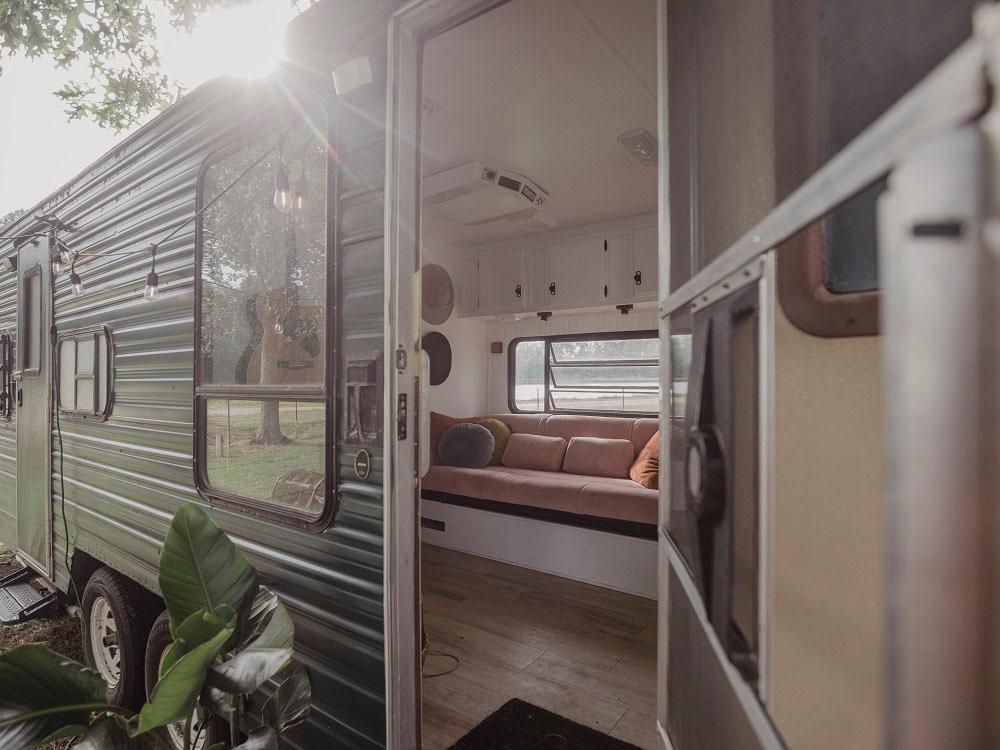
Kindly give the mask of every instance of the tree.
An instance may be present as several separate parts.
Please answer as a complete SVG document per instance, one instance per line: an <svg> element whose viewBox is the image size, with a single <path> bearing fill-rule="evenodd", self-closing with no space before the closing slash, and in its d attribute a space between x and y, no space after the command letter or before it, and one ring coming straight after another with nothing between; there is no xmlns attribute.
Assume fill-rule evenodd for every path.
<svg viewBox="0 0 1000 750"><path fill-rule="evenodd" d="M149 0L47 0L43 2L24 2L0 0L0 65L5 57L23 54L30 59L46 59L63 69L83 61L90 69L89 80L72 81L53 93L65 102L68 119L91 118L100 125L120 131L135 125L146 113L169 106L181 92L180 87L163 73L160 65L155 18ZM199 15L212 8L245 5L254 0L157 0L167 9L171 25L191 31Z"/></svg>

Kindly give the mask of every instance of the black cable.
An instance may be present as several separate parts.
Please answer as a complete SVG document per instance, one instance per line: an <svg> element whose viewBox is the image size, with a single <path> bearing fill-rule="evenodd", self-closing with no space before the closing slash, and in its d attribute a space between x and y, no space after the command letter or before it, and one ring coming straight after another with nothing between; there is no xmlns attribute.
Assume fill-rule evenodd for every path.
<svg viewBox="0 0 1000 750"><path fill-rule="evenodd" d="M434 673L422 673L423 678L431 679L448 675L456 671L459 667L461 663L459 657L453 654L441 651L433 650L424 651L426 656L439 656L454 660L454 665L446 670Z"/></svg>

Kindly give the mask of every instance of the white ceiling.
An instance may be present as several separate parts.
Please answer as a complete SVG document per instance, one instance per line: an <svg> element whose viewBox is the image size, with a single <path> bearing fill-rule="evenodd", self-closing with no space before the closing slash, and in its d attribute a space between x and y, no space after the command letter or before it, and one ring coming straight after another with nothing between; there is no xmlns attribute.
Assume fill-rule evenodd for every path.
<svg viewBox="0 0 1000 750"><path fill-rule="evenodd" d="M424 175L479 159L531 178L550 195L541 215L561 228L656 210L657 169L637 162L616 140L621 133L641 127L656 135L656 0L515 0L432 39L426 46L424 60L424 101L432 110L423 119ZM428 237L464 246L530 234L507 221L476 227L466 227L425 217L423 231Z"/></svg>

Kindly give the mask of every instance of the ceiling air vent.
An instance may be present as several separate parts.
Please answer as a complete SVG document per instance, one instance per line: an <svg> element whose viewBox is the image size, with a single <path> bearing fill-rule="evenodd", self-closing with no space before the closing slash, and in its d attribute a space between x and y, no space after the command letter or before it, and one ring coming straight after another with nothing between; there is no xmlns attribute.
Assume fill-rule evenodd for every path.
<svg viewBox="0 0 1000 750"><path fill-rule="evenodd" d="M514 222L545 222L536 216L547 199L547 194L536 184L524 176L481 162L471 162L424 178L422 182L422 203L425 214L438 219L473 227L504 220Z"/></svg>

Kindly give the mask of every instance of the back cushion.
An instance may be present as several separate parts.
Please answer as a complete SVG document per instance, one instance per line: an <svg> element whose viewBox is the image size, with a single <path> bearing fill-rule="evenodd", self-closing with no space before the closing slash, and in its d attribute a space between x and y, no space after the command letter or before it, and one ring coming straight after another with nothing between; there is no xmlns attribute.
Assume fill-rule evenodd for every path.
<svg viewBox="0 0 1000 750"><path fill-rule="evenodd" d="M502 457L502 464L507 467L539 470L543 471L558 472L561 467L566 449L566 441L558 437L551 437L521 433L512 433Z"/></svg>
<svg viewBox="0 0 1000 750"><path fill-rule="evenodd" d="M574 474L618 478L627 478L635 455L634 446L630 440L589 437L573 437L569 442L563 465L563 472Z"/></svg>

